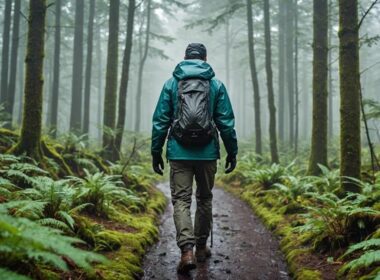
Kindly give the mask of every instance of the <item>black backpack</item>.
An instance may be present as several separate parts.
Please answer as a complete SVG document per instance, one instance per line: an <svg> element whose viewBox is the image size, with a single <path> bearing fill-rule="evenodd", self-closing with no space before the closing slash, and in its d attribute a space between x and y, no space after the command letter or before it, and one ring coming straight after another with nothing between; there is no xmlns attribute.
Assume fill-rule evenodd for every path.
<svg viewBox="0 0 380 280"><path fill-rule="evenodd" d="M209 143L215 136L216 131L210 110L210 80L195 78L190 79L180 80L178 84L178 100L177 111L175 115L175 118L172 124L170 134L181 144L185 146L203 146Z"/></svg>

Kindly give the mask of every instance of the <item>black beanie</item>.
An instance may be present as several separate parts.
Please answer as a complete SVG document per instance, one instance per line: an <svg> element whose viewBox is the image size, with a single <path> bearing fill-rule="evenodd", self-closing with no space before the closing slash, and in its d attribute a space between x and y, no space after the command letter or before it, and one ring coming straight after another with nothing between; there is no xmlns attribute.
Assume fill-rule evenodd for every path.
<svg viewBox="0 0 380 280"><path fill-rule="evenodd" d="M199 43L190 43L187 47L185 53L185 59L199 59L203 60L205 59L207 55L207 51L205 46L203 44Z"/></svg>

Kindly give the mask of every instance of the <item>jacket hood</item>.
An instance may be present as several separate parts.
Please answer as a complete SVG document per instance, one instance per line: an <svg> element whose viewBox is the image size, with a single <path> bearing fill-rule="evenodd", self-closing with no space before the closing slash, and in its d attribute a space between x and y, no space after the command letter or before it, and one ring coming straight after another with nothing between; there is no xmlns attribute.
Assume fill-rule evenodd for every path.
<svg viewBox="0 0 380 280"><path fill-rule="evenodd" d="M189 78L196 78L209 79L214 78L215 74L211 66L206 62L202 60L196 59L189 59L181 62L177 65L173 73L173 76L179 80L181 80Z"/></svg>

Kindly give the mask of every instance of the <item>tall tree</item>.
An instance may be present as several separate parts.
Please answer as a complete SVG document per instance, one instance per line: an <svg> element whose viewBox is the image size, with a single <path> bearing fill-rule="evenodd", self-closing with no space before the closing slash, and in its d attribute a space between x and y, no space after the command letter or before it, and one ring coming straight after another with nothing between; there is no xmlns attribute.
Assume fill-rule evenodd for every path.
<svg viewBox="0 0 380 280"><path fill-rule="evenodd" d="M253 87L254 93L255 127L255 137L256 141L255 152L259 155L263 154L262 153L261 126L260 109L260 98L258 78L257 74L255 53L254 44L254 33L253 29L252 8L252 4L251 0L246 0L247 8L247 16L248 36L248 40L249 60L250 64L251 76Z"/></svg>
<svg viewBox="0 0 380 280"><path fill-rule="evenodd" d="M294 58L294 9L293 0L286 0L286 33L285 31L286 37L286 77L288 94L289 122L289 142L291 147L294 148L294 126L295 122L294 115Z"/></svg>
<svg viewBox="0 0 380 280"><path fill-rule="evenodd" d="M11 53L10 73L9 84L7 93L6 110L9 116L9 125L12 126L12 120L14 104L16 92L16 80L18 55L19 43L19 30L20 22L21 4L21 0L15 0L13 20L12 46Z"/></svg>
<svg viewBox="0 0 380 280"><path fill-rule="evenodd" d="M271 41L270 18L270 5L269 0L264 0L264 16L265 38L266 64L267 83L268 95L269 119L269 129L270 143L271 159L273 163L279 163L279 158L277 148L277 142L276 119L276 110L274 96L273 81L272 60Z"/></svg>
<svg viewBox="0 0 380 280"><path fill-rule="evenodd" d="M278 112L279 128L279 140L283 142L285 139L285 91L285 37L286 9L284 0L279 0L279 5L278 28L278 64L279 94L278 92L279 97L278 108L279 108Z"/></svg>
<svg viewBox="0 0 380 280"><path fill-rule="evenodd" d="M12 4L13 0L7 0L6 2L5 0L4 19L3 31L2 40L2 59L1 70L0 93L0 103L5 103L7 98L8 82L9 53L10 37L11 15Z"/></svg>
<svg viewBox="0 0 380 280"><path fill-rule="evenodd" d="M98 92L98 105L97 112L98 134L98 139L100 139L100 144L101 146L102 132L102 127L100 124L102 123L103 109L103 81L102 74L103 62L102 58L101 37L101 28L100 24L97 24L96 33L96 47L97 69L97 78L98 84L97 82Z"/></svg>
<svg viewBox="0 0 380 280"><path fill-rule="evenodd" d="M340 115L341 119L340 124L340 153L341 157L340 161L340 171L342 178L341 187L344 192L357 192L361 189L355 183L347 179L347 177L360 179L361 175L361 151L360 106L360 87L359 64L359 39L358 16L358 0L339 0L339 71L340 81L345 81L340 84Z"/></svg>
<svg viewBox="0 0 380 280"><path fill-rule="evenodd" d="M294 25L295 33L294 46L295 50L294 55L294 74L295 80L294 78L295 106L295 124L294 145L294 149L295 155L296 157L298 153L298 149L299 127L299 95L298 74L299 76L298 69L299 52L298 35L298 18L299 14L298 9L298 0L294 0Z"/></svg>
<svg viewBox="0 0 380 280"><path fill-rule="evenodd" d="M129 72L131 57L133 37L134 18L136 6L135 0L129 0L128 10L127 29L123 61L122 68L121 78L119 92L118 115L117 123L116 128L117 128L117 132L115 140L115 146L117 151L121 151L121 146L124 129L125 124L126 112L126 108L127 94L129 79Z"/></svg>
<svg viewBox="0 0 380 280"><path fill-rule="evenodd" d="M333 19L332 15L333 11L332 6L332 0L329 0L328 9L329 9L328 30L328 49L329 47L328 54L328 107L328 135L330 139L331 140L332 140L334 133L333 128L334 130L333 123L333 105L334 107L333 100L333 81L332 76L333 70L332 66L333 62L332 53L332 43L333 29L332 27L333 23Z"/></svg>
<svg viewBox="0 0 380 280"><path fill-rule="evenodd" d="M145 35L145 40L144 47L140 62L139 64L138 75L137 93L136 98L136 112L135 127L135 131L138 132L140 131L141 117L141 108L142 90L142 86L143 72L145 64L148 54L150 37L151 8L151 0L147 0L147 19ZM142 36L142 34L139 35Z"/></svg>
<svg viewBox="0 0 380 280"><path fill-rule="evenodd" d="M23 116L21 132L18 144L15 146L14 151L17 154L25 153L26 155L38 160L42 159L41 140L42 106L43 98L43 70L44 48L46 5L46 0L34 0L29 2L28 36L26 62L26 73Z"/></svg>
<svg viewBox="0 0 380 280"><path fill-rule="evenodd" d="M95 0L90 0L89 15L88 23L87 40L87 55L86 62L85 77L84 100L84 112L83 129L84 133L89 133L90 111L91 86L92 67L93 47L93 31L95 11Z"/></svg>
<svg viewBox="0 0 380 280"><path fill-rule="evenodd" d="M314 14L313 15L313 109L312 128L311 151L308 170L309 174L317 175L321 172L318 163L327 166L327 100L328 56L328 4L327 0L314 0L313 5Z"/></svg>
<svg viewBox="0 0 380 280"><path fill-rule="evenodd" d="M108 45L107 60L106 81L105 90L104 107L104 111L103 124L106 129L103 132L103 145L105 152L106 157L110 158L114 153L114 140L111 133L107 130L115 128L116 108L117 79L118 65L118 44L119 22L119 16L120 0L110 0L109 17L109 30Z"/></svg>
<svg viewBox="0 0 380 280"><path fill-rule="evenodd" d="M59 93L60 73L60 67L61 33L61 26L60 28L61 20L61 7L62 5L61 0L55 0L55 31L54 50L53 73L52 97L51 115L50 124L54 129L54 136L58 135L57 134L58 108Z"/></svg>
<svg viewBox="0 0 380 280"><path fill-rule="evenodd" d="M82 128L82 103L83 71L83 38L84 16L84 0L76 0L75 17L74 43L73 54L73 60L72 83L71 113L70 124L70 129L74 130L77 132L81 132Z"/></svg>

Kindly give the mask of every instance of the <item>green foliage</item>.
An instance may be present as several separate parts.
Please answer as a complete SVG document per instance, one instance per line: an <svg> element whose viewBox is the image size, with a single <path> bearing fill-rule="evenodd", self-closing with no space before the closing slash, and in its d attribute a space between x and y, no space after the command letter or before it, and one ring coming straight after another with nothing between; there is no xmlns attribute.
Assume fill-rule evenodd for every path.
<svg viewBox="0 0 380 280"><path fill-rule="evenodd" d="M10 265L22 260L27 260L31 264L35 264L42 263L51 265L61 270L68 270L68 266L65 259L86 270L91 270L91 262L105 262L106 258L91 252L84 251L73 246L84 242L79 239L63 235L61 231L40 225L34 222L24 218L13 217L2 211L0 213L0 253L1 265L4 266Z"/></svg>
<svg viewBox="0 0 380 280"><path fill-rule="evenodd" d="M320 249L324 250L329 249L344 248L352 240L353 236L359 232L365 231L366 223L366 218L373 218L380 214L380 212L368 207L362 207L360 206L365 198L363 195L355 194L351 194L341 199L337 196L331 193L317 194L319 193L310 193L309 201L307 208L309 213L303 214L305 224L296 228L295 230L302 233L308 233L307 241L312 241L315 249Z"/></svg>
<svg viewBox="0 0 380 280"><path fill-rule="evenodd" d="M285 167L284 167L278 164L273 164L268 168L262 169L258 169L250 173L250 174L253 178L255 182L259 183L264 189L268 189L270 188L275 184L282 183L285 178L286 178L285 175L288 174L290 168L292 167L293 163Z"/></svg>
<svg viewBox="0 0 380 280"><path fill-rule="evenodd" d="M116 175L107 175L100 172L91 175L85 168L85 178L71 177L69 179L77 189L76 200L77 205L80 205L84 203L91 203L90 209L95 211L96 214L107 215L111 209L113 209L115 205L122 205L127 207L139 205L141 204L141 199L130 190L125 188L120 176Z"/></svg>
<svg viewBox="0 0 380 280"><path fill-rule="evenodd" d="M350 246L349 248L341 258L342 259L346 258L354 253L361 251L361 253L359 256L345 264L339 271L340 274L350 273L354 273L360 269L371 267L371 266L376 267L380 262L380 239L376 238L372 238Z"/></svg>
<svg viewBox="0 0 380 280"><path fill-rule="evenodd" d="M49 173L37 166L31 159L23 157L17 157L12 155L8 155L0 154L0 176L7 181L20 187L32 187L35 183L34 176L46 175ZM31 163L27 163L26 160L33 162Z"/></svg>
<svg viewBox="0 0 380 280"><path fill-rule="evenodd" d="M31 279L27 277L16 273L0 267L0 275L4 278L2 279L13 280L29 280Z"/></svg>

